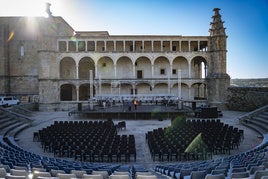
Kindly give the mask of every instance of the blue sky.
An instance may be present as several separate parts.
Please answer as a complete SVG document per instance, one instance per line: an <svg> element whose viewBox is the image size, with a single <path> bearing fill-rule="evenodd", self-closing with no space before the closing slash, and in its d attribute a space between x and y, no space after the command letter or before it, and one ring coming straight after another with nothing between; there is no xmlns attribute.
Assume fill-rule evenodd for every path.
<svg viewBox="0 0 268 179"><path fill-rule="evenodd" d="M51 10L53 15L58 16L62 16L76 31L108 31L110 35L178 35L193 36L197 35L205 36L209 35L210 22L212 22L213 8L217 7L221 9L222 20L225 21L226 32L228 36L227 43L227 72L231 78L268 78L268 0L46 0L1 0L0 12L0 16L35 15L43 15L44 7L43 5L45 1L51 3Z"/></svg>

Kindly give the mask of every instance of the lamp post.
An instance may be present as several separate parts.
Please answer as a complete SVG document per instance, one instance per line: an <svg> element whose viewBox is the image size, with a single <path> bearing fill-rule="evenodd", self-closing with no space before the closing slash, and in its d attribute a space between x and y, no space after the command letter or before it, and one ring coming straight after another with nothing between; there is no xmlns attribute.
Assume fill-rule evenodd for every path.
<svg viewBox="0 0 268 179"><path fill-rule="evenodd" d="M182 109L182 104L181 97L182 99L181 94L181 69L178 69L178 109Z"/></svg>
<svg viewBox="0 0 268 179"><path fill-rule="evenodd" d="M89 70L89 76L90 90L89 88L90 92L89 90L90 95L89 104L90 110L93 110L93 71L91 70Z"/></svg>
<svg viewBox="0 0 268 179"><path fill-rule="evenodd" d="M102 78L100 73L99 75L99 96L103 95L102 94Z"/></svg>

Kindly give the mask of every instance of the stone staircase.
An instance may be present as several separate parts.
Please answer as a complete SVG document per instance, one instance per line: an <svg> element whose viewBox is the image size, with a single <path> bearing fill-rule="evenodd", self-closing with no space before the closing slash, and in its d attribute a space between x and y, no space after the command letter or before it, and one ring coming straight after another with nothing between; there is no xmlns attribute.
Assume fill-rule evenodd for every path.
<svg viewBox="0 0 268 179"><path fill-rule="evenodd" d="M251 112L246 114L246 115L240 117L239 119L240 123L254 130L260 134L263 135L268 133L268 105L267 105L263 107Z"/></svg>
<svg viewBox="0 0 268 179"><path fill-rule="evenodd" d="M5 136L11 136L15 138L21 131L31 126L32 126L32 120L26 116L23 115L12 111L12 108L0 108L0 135Z"/></svg>

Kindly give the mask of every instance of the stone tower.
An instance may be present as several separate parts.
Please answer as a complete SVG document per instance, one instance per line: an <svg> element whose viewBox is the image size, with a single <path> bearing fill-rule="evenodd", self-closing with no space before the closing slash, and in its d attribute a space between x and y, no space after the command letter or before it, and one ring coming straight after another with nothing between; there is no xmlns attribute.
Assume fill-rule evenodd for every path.
<svg viewBox="0 0 268 179"><path fill-rule="evenodd" d="M214 14L212 18L213 20L211 23L209 43L210 58L208 61L208 72L206 80L207 80L208 98L209 103L214 106L216 106L220 108L225 108L227 92L227 89L230 85L230 78L228 74L226 72L226 55L227 51L226 46L226 40L227 38L223 24L224 23L221 18L221 16L219 12L220 11L219 7L214 9Z"/></svg>

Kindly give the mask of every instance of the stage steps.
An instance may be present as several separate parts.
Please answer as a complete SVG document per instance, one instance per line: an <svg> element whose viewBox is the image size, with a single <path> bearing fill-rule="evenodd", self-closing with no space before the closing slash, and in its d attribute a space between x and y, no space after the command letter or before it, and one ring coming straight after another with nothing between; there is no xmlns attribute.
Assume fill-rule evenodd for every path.
<svg viewBox="0 0 268 179"><path fill-rule="evenodd" d="M239 119L242 124L252 129L261 134L265 134L268 133L268 105L266 106L265 106L252 112L247 114L248 115L243 116Z"/></svg>

